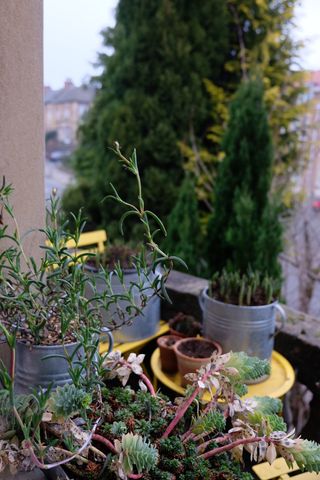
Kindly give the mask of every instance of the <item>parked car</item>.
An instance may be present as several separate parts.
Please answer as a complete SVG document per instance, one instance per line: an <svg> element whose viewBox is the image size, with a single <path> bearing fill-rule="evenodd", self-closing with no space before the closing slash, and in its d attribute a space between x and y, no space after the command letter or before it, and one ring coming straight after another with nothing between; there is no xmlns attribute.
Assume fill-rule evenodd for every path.
<svg viewBox="0 0 320 480"><path fill-rule="evenodd" d="M312 203L312 208L317 211L320 210L320 199L316 200L315 199Z"/></svg>

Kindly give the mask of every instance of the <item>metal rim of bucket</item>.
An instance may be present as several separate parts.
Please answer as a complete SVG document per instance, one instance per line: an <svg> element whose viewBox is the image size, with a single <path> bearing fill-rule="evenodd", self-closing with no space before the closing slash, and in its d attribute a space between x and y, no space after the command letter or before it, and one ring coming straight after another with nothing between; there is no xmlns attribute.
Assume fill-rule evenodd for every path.
<svg viewBox="0 0 320 480"><path fill-rule="evenodd" d="M228 303L219 301L214 298L209 296L208 293L209 287L207 287L201 292L200 297L200 304L202 311L204 308L203 300L205 299L209 299L209 300L217 303L222 306L226 306L231 309L236 309L247 310L256 309L261 310L275 306L279 304L278 299L273 302L268 304L255 306L246 306Z"/></svg>
<svg viewBox="0 0 320 480"><path fill-rule="evenodd" d="M71 347L79 344L79 341L72 342L68 343L54 344L39 345L35 344L28 344L20 339L16 342L24 346L30 350L35 349L40 349L38 350L45 349L60 349L64 347Z"/></svg>

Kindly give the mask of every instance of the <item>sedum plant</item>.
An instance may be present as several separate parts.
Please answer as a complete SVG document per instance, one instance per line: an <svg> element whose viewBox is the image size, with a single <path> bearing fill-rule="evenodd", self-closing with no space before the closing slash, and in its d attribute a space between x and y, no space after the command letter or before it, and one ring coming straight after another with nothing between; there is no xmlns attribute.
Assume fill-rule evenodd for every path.
<svg viewBox="0 0 320 480"><path fill-rule="evenodd" d="M290 466L295 461L302 470L320 472L320 446L314 442L294 437L294 431L287 432L285 423L281 417L281 401L265 397L241 399L247 388L243 383L244 379L253 379L268 372L268 364L243 353L214 354L209 363L194 374L187 375L192 384L188 388L185 396L172 403L167 398L156 392L141 368L142 356L133 354L126 360L116 350L105 358L103 377L99 385L95 385L91 392L90 405L85 394L72 386L65 387L52 394L41 403L41 399L34 399L34 404L39 406L27 417L24 409L19 409L17 424L6 427L5 439L12 438L9 428L14 428L14 435L20 439L19 465L24 461L23 454L34 465L44 469L63 464L72 472L73 478L104 478L112 480L142 479L195 480L211 479L220 480L252 480L250 473L242 470L243 458L245 451L253 463L263 461L273 462L277 456L282 456ZM140 390L133 389L128 382L137 385L131 374L138 375ZM4 396L0 396L7 412L12 406ZM202 398L205 392L210 395L206 404ZM23 428L28 428L29 437L25 440ZM0 414L0 426L3 425L3 414ZM0 427L0 439L5 436Z"/></svg>
<svg viewBox="0 0 320 480"><path fill-rule="evenodd" d="M157 450L150 442L139 435L130 433L122 435L121 441L115 439L115 447L116 451L119 456L118 464L119 466L118 474L120 478L132 473L135 468L139 474L150 471L151 469L155 467L158 461L159 454Z"/></svg>
<svg viewBox="0 0 320 480"><path fill-rule="evenodd" d="M225 269L221 273L217 272L213 277L209 285L209 296L221 302L243 306L253 306L270 304L279 297L281 285L279 281L272 278L267 275L263 275L259 272L248 271L247 273L241 274L237 271L229 271Z"/></svg>
<svg viewBox="0 0 320 480"><path fill-rule="evenodd" d="M241 473L227 458L241 463L244 451L248 452L253 462L266 460L272 463L276 456L283 456L289 465L298 458L300 469L320 471L320 446L312 442L304 441L294 437L294 432L287 432L283 419L278 415L281 411L281 401L265 397L242 400L240 396L246 393L245 379L254 379L269 372L268 363L241 353L232 353L219 356L214 354L210 363L203 367L195 374L187 375L194 383L189 387L185 398L180 400L177 405L172 405L156 393L139 368L141 359L134 354L130 354L130 361L124 360L119 352L112 352L105 361L107 379L118 378L127 392L126 396L111 389L103 392L104 401L115 405L118 398L121 405L121 425L126 426L128 434L123 435L119 429L109 429L108 438L116 444L108 446L115 455L112 468L117 470L118 478L174 479L184 480L188 478L201 479L206 478L251 479L250 473ZM125 449L121 442L129 434L135 435L141 428L144 414L146 416L144 428L148 441L158 450L158 462L151 467L145 468L143 474L131 463L125 462L122 453ZM126 386L129 380L129 371L134 372L140 376L142 391L139 395ZM113 425L119 425L119 403L116 411L108 412L108 421L116 420ZM140 442L131 444L130 454L134 456L140 452ZM207 404L200 402L204 392L209 392L211 399ZM145 414L139 399L142 395L149 406ZM229 476L225 477L222 472L227 468Z"/></svg>
<svg viewBox="0 0 320 480"><path fill-rule="evenodd" d="M66 384L61 387L57 387L56 391L51 395L50 400L48 404L48 408L53 412L56 419L65 419L69 417L72 417L86 409L90 405L92 401L92 397L90 393L86 391L82 388L78 388L73 384Z"/></svg>

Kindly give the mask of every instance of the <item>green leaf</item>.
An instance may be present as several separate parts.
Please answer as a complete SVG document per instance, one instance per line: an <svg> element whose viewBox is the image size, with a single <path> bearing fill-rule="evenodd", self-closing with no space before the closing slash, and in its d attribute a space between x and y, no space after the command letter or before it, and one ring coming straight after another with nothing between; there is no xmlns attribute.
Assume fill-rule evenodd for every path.
<svg viewBox="0 0 320 480"><path fill-rule="evenodd" d="M152 217L160 227L161 231L163 232L164 236L167 236L167 232L165 227L163 223L160 219L156 214L149 210L146 210L145 213L146 214Z"/></svg>
<svg viewBox="0 0 320 480"><path fill-rule="evenodd" d="M123 237L124 234L123 227L123 225L125 220L130 216L134 215L139 217L139 212L131 210L124 213L120 219L119 224L120 231Z"/></svg>

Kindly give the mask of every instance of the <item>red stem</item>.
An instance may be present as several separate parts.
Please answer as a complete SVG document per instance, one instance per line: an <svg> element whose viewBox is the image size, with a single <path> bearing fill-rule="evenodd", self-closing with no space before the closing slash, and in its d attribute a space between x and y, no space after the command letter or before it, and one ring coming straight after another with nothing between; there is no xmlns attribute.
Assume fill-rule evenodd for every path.
<svg viewBox="0 0 320 480"><path fill-rule="evenodd" d="M196 442L207 436L211 433L213 432L204 432L202 433L192 437L192 439L195 443Z"/></svg>
<svg viewBox="0 0 320 480"><path fill-rule="evenodd" d="M212 399L206 406L203 413L205 414L208 413L211 409L211 408L215 406L218 400L219 395L220 391L218 390Z"/></svg>
<svg viewBox="0 0 320 480"><path fill-rule="evenodd" d="M190 440L193 440L194 436L194 433L193 435L191 428L187 433L186 431L186 435L184 435L182 442L185 443Z"/></svg>
<svg viewBox="0 0 320 480"><path fill-rule="evenodd" d="M150 393L153 397L156 397L156 394L153 386L151 382L148 378L143 372L141 375L140 373L140 377L147 387ZM140 476L139 478L141 478Z"/></svg>
<svg viewBox="0 0 320 480"><path fill-rule="evenodd" d="M103 444L108 447L108 448L112 453L117 454L116 450L114 446L111 441L102 436L98 434L93 434L92 439L98 442Z"/></svg>
<svg viewBox="0 0 320 480"><path fill-rule="evenodd" d="M92 437L92 439L103 444L109 448L109 451L110 449L112 453L117 454L117 452L114 446L111 441L110 441L104 437L98 434L94 434ZM143 474L128 474L127 477L131 479L139 479L143 477Z"/></svg>
<svg viewBox="0 0 320 480"><path fill-rule="evenodd" d="M203 412L204 415L210 411L212 407L216 405L219 395L219 390L218 390L210 402L208 402ZM183 443L187 442L186 441L191 439L196 440L194 437L194 435L192 432L192 427L190 427L190 428L182 437ZM218 371L218 370L219 369L215 370Z"/></svg>
<svg viewBox="0 0 320 480"><path fill-rule="evenodd" d="M205 449L209 444L214 442L217 443L222 443L226 441L230 438L230 435L228 433L227 435L220 437L215 438L211 438L211 439L199 445L197 449L198 451L199 452Z"/></svg>
<svg viewBox="0 0 320 480"><path fill-rule="evenodd" d="M161 438L167 438L175 427L179 422L191 404L198 394L201 389L198 385L193 392L180 407L176 413L175 417L173 419L162 436ZM205 373L201 379L204 383L206 381L208 377L211 373L210 371Z"/></svg>
<svg viewBox="0 0 320 480"><path fill-rule="evenodd" d="M253 443L256 443L262 441L270 441L268 438L264 437L250 437L252 438L240 439L235 441L227 445L221 446L200 455L201 458L207 459L224 452L227 451L231 450L237 446L242 445Z"/></svg>
<svg viewBox="0 0 320 480"><path fill-rule="evenodd" d="M153 397L156 397L156 395L155 391L151 382L148 378L144 373L140 373L142 374L138 374L142 381L144 382L148 389L150 393ZM125 365L131 369L132 370L131 364L125 360L121 358L120 363L124 365Z"/></svg>

